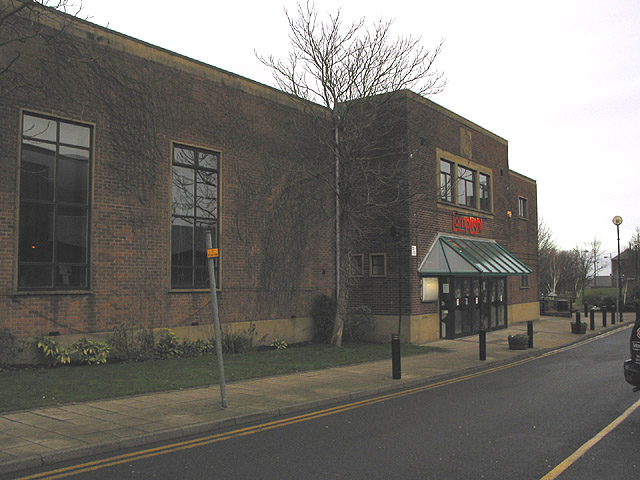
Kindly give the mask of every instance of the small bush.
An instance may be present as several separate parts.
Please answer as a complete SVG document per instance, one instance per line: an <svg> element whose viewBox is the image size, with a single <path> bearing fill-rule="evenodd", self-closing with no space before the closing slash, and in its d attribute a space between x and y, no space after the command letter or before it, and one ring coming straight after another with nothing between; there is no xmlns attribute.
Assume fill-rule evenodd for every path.
<svg viewBox="0 0 640 480"><path fill-rule="evenodd" d="M137 354L137 360L141 361L150 359L154 358L155 354L155 337L152 327L147 329L143 329L138 332L136 336Z"/></svg>
<svg viewBox="0 0 640 480"><path fill-rule="evenodd" d="M139 352L139 348L133 333L133 328L124 324L119 324L114 330L107 342L110 347L110 357L117 361L134 361L138 359Z"/></svg>
<svg viewBox="0 0 640 480"><path fill-rule="evenodd" d="M371 315L371 309L367 306L358 306L350 309L345 319L343 337L346 342L354 342L363 341L372 328L373 322Z"/></svg>
<svg viewBox="0 0 640 480"><path fill-rule="evenodd" d="M182 350L180 341L176 334L171 329L166 329L155 347L155 358L163 359L170 358L177 358L182 356Z"/></svg>
<svg viewBox="0 0 640 480"><path fill-rule="evenodd" d="M273 348L277 350L282 350L287 349L288 345L286 341L282 339L277 338L273 340L273 342L269 345Z"/></svg>
<svg viewBox="0 0 640 480"><path fill-rule="evenodd" d="M201 356L215 353L215 341L212 339L208 340L198 339L194 341L184 339L181 345L182 355L185 357L197 357Z"/></svg>
<svg viewBox="0 0 640 480"><path fill-rule="evenodd" d="M15 358L22 350L20 342L8 328L4 327L0 329L0 367L11 365L15 363Z"/></svg>
<svg viewBox="0 0 640 480"><path fill-rule="evenodd" d="M44 354L45 358L51 366L55 366L58 364L69 364L71 361L71 352L61 346L53 337L41 337L36 340L36 347Z"/></svg>
<svg viewBox="0 0 640 480"><path fill-rule="evenodd" d="M312 306L311 315L315 326L314 341L324 343L329 343L332 335L336 312L336 301L327 295L320 295L315 298Z"/></svg>
<svg viewBox="0 0 640 480"><path fill-rule="evenodd" d="M86 363L90 365L95 365L107 363L107 356L110 350L110 346L106 342L101 342L83 337L77 342L70 347L70 350L80 363Z"/></svg>
<svg viewBox="0 0 640 480"><path fill-rule="evenodd" d="M266 335L256 342L257 333L255 324L252 324L248 330L234 333L229 333L223 334L221 340L222 352L227 354L242 353L256 350L258 344L262 342L266 337Z"/></svg>

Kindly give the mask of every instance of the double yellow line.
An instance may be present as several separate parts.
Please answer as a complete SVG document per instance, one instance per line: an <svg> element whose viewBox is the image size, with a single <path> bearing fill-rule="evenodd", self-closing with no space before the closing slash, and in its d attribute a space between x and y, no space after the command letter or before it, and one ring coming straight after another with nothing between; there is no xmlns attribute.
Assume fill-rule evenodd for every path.
<svg viewBox="0 0 640 480"><path fill-rule="evenodd" d="M583 342L559 349L551 351L539 356L526 358L510 363L454 378L444 380L426 385L408 389L322 410L282 419L190 440L115 456L18 478L17 480L45 479L50 480L67 477L121 464L207 445L234 438L251 435L261 432L332 415L429 390L438 388L486 375L513 367L555 354L576 347L585 343ZM614 422L612 429L628 416L640 405L639 401ZM542 479L551 480L557 476L549 476L563 466L567 469L571 456ZM588 342L610 335L612 331L585 341ZM585 450L575 460L584 454Z"/></svg>

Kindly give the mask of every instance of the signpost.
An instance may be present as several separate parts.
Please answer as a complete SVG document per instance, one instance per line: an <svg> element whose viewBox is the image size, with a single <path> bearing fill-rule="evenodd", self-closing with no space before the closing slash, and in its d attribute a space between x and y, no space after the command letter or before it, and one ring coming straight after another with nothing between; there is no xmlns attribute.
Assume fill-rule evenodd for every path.
<svg viewBox="0 0 640 480"><path fill-rule="evenodd" d="M227 408L226 386L222 354L221 329L220 325L218 307L216 289L216 282L214 262L214 258L218 257L220 251L216 248L212 248L212 240L210 230L206 230L206 236L207 258L211 294L213 314L217 360L218 364L220 388L222 404L222 408Z"/></svg>

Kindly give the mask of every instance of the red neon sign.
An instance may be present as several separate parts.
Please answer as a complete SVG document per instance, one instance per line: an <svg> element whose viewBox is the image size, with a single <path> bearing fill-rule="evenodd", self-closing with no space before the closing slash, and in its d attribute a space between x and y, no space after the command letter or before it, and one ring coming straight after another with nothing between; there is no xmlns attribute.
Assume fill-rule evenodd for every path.
<svg viewBox="0 0 640 480"><path fill-rule="evenodd" d="M476 235L482 232L483 226L483 219L478 217L459 215L454 212L453 215L453 233L464 233L472 235Z"/></svg>

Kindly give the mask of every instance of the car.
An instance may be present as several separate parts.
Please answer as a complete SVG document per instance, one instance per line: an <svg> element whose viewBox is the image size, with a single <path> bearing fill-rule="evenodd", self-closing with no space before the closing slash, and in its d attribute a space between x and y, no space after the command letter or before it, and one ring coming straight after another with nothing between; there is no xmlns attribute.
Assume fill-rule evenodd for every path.
<svg viewBox="0 0 640 480"><path fill-rule="evenodd" d="M624 374L625 380L636 388L633 390L640 390L640 319L637 319L632 330L630 340L630 348L631 358L624 362Z"/></svg>

